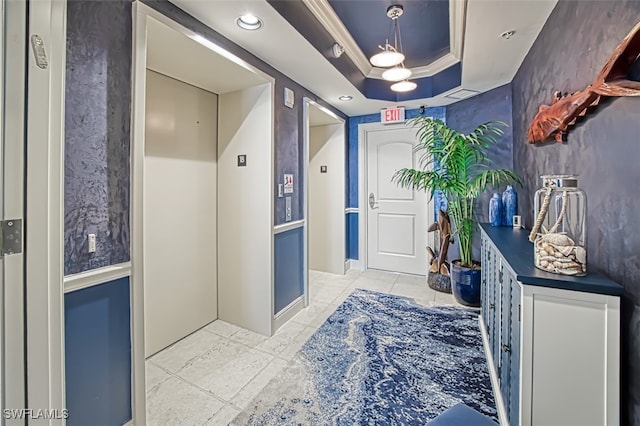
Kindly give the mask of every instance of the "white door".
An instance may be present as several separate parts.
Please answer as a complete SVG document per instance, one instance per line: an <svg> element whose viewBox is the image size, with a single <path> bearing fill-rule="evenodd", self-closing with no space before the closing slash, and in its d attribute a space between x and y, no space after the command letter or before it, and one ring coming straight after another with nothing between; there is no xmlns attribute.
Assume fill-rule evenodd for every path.
<svg viewBox="0 0 640 426"><path fill-rule="evenodd" d="M2 62L0 69L0 121L2 130L0 134L0 219L2 223L2 252L0 256L0 352L0 410L3 425L24 424L24 420L12 410L25 408L25 344L23 275L24 265L23 234L24 174L24 104L25 71L24 64L24 57L26 33L25 24L25 2L4 2L0 3L0 55Z"/></svg>
<svg viewBox="0 0 640 426"><path fill-rule="evenodd" d="M144 289L145 311L145 355L149 356L186 336L217 318L217 234L216 230L217 146L217 95L149 70L147 76L146 100L144 182Z"/></svg>
<svg viewBox="0 0 640 426"><path fill-rule="evenodd" d="M367 209L367 267L371 268L404 273L425 275L427 268L427 254L425 248L427 243L428 211L433 211L428 195L423 192L401 188L392 182L392 177L396 171L402 168L418 168L418 155L412 151L417 141L415 128L395 125L366 131L366 206L361 206Z"/></svg>

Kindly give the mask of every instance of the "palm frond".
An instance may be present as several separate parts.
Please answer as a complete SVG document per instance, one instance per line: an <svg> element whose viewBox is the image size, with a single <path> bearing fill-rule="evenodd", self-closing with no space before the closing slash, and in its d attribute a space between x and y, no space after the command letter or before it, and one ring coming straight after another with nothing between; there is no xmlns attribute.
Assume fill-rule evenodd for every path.
<svg viewBox="0 0 640 426"><path fill-rule="evenodd" d="M398 186L428 192L433 197L434 191L438 190L442 192L449 206L460 246L460 252L463 263L471 265L471 239L475 225L473 210L475 198L489 187L505 183L522 184L520 178L511 170L490 168L492 162L487 153L489 147L498 143L500 137L505 133L502 129L508 125L501 121L489 121L478 126L467 136L447 126L442 120L421 116L409 120L409 124L415 128L418 142L414 149L415 153L419 155L418 164L421 170L405 168L397 171L392 179Z"/></svg>

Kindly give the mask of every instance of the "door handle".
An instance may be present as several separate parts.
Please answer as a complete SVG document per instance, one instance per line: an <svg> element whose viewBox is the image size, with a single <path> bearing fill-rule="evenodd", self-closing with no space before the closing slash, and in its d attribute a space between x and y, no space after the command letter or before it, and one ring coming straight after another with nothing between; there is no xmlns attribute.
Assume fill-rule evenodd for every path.
<svg viewBox="0 0 640 426"><path fill-rule="evenodd" d="M371 209L375 209L379 207L377 207L378 202L375 200L375 196L373 192L372 191L369 195L369 204Z"/></svg>

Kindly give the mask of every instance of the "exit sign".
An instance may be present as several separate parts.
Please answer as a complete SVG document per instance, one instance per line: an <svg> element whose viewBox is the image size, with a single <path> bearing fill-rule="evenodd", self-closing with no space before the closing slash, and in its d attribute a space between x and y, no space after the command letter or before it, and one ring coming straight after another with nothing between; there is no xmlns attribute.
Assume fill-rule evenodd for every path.
<svg viewBox="0 0 640 426"><path fill-rule="evenodd" d="M405 107L391 107L387 108L381 110L381 122L384 124L400 123L405 121Z"/></svg>

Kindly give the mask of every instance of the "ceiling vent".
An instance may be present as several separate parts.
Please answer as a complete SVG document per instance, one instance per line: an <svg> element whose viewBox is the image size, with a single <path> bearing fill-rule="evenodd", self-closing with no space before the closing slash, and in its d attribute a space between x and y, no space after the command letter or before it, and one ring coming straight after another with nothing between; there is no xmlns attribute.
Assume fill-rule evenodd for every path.
<svg viewBox="0 0 640 426"><path fill-rule="evenodd" d="M459 100L471 97L481 92L465 89L460 89L456 91L449 94L444 97L457 100Z"/></svg>

